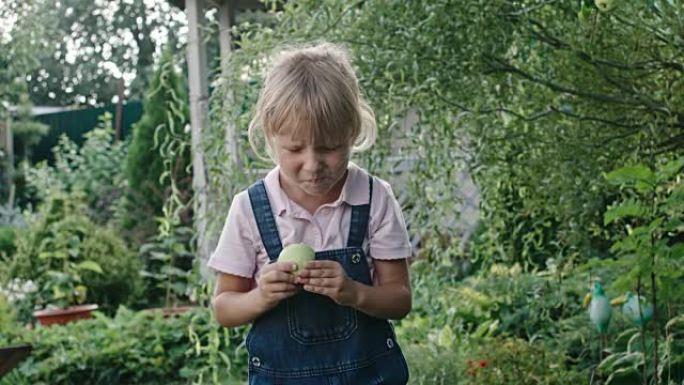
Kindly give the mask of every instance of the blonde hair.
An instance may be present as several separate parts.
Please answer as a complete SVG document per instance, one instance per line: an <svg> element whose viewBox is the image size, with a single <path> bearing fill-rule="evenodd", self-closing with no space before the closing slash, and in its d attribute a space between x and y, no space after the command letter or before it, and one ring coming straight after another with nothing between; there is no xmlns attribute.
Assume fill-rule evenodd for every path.
<svg viewBox="0 0 684 385"><path fill-rule="evenodd" d="M371 147L375 141L377 131L374 113L363 97L346 48L329 43L321 43L314 45L284 48L276 55L266 76L256 107L256 113L249 125L248 135L250 144L257 155L264 159L259 150L264 146L270 159L277 162L270 138L276 135L288 134L295 138L329 147L333 147L345 143L350 143L354 152L362 151Z"/></svg>

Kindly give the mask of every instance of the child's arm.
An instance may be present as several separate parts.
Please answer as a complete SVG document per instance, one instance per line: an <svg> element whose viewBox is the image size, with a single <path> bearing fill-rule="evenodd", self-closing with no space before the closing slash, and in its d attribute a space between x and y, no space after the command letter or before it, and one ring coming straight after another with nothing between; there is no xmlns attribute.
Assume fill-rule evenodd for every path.
<svg viewBox="0 0 684 385"><path fill-rule="evenodd" d="M374 286L368 286L352 280L357 287L358 292L356 308L368 314L379 318L394 319L402 319L409 313L412 307L412 296L409 277L407 259L386 260L374 259Z"/></svg>
<svg viewBox="0 0 684 385"><path fill-rule="evenodd" d="M273 263L265 266L259 278L257 287L252 287L253 279L222 273L218 274L215 293L212 303L215 318L223 327L234 327L252 322L262 314L274 307L282 300L295 294L296 288L292 272L293 268L292 264L287 263Z"/></svg>
<svg viewBox="0 0 684 385"><path fill-rule="evenodd" d="M304 284L304 290L328 296L340 305L353 307L365 313L375 317L387 319L400 319L406 316L412 307L411 293L408 270L406 259L388 260L375 259L374 263L375 269L375 281L373 286L366 285L353 280L347 276L340 264L334 261L314 261L308 263L295 282Z"/></svg>

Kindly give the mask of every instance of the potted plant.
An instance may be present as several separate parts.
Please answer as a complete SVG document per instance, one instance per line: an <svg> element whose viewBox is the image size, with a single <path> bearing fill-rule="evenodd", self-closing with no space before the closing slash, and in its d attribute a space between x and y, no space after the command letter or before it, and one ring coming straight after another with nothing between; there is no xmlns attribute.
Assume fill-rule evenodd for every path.
<svg viewBox="0 0 684 385"><path fill-rule="evenodd" d="M87 294L87 287L83 285L81 279L82 273L88 270L102 273L100 266L92 261L82 261L77 263L66 262L62 271L46 271L45 279L40 282L38 294L40 301L45 304L45 308L33 312L34 317L43 325L62 324L82 319L92 318L92 311L98 309L98 304L84 304Z"/></svg>
<svg viewBox="0 0 684 385"><path fill-rule="evenodd" d="M93 224L84 213L80 197L57 193L52 195L41 209L40 214L31 219L31 226L17 239L17 250L11 262L11 276L33 281L37 289L28 299L34 309L33 315L43 325L64 323L79 319L90 318L92 311L99 307L95 304L84 304L88 291L83 279L84 273L91 272L101 274L103 269L85 251L84 244L92 232Z"/></svg>

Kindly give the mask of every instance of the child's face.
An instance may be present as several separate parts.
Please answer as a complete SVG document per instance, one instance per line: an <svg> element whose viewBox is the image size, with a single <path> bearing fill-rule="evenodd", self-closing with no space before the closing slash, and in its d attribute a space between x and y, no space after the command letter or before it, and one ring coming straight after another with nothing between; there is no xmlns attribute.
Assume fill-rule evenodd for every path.
<svg viewBox="0 0 684 385"><path fill-rule="evenodd" d="M326 197L344 176L347 169L350 155L351 143L342 143L333 147L327 147L299 140L287 135L277 135L272 138L281 173L281 178L285 178L287 184L313 197Z"/></svg>

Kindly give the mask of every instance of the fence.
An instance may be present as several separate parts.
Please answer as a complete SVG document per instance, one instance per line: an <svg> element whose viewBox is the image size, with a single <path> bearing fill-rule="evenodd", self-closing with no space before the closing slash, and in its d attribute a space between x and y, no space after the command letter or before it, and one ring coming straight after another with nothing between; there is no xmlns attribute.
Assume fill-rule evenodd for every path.
<svg viewBox="0 0 684 385"><path fill-rule="evenodd" d="M35 120L46 124L51 127L48 133L32 150L31 161L36 162L43 160L53 161L53 155L51 150L58 142L60 136L64 134L77 144L81 144L84 140L83 135L97 126L98 118L106 112L110 112L114 118L116 105L112 104L103 107L64 111L38 115L34 117ZM121 130L122 140L126 138L130 132L131 126L141 118L143 110L141 101L132 101L126 103L123 107L121 123Z"/></svg>

